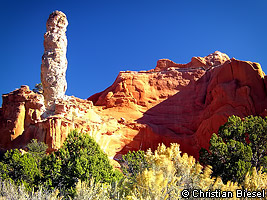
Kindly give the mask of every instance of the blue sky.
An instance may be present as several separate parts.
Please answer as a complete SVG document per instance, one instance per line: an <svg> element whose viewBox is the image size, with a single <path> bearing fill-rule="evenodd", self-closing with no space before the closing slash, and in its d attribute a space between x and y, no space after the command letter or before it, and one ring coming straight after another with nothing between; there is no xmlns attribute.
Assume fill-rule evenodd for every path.
<svg viewBox="0 0 267 200"><path fill-rule="evenodd" d="M68 61L67 78L68 88L66 94L76 96L84 99L103 90L112 84L120 71L129 70L148 70L154 68L158 59L167 58L179 63L188 63L193 56L205 56L218 50L238 59L259 62L267 73L267 0L226 0L222 1L172 0L124 0L66 1L48 0L44 1L28 0L0 0L0 22L1 26L0 37L0 56L1 68L0 91L1 95L12 91L22 85L29 85L32 90L36 83L40 83L40 73L41 59L43 52L43 36L46 31L46 21L50 13L55 10L63 11L67 16L69 23L67 30L68 46L67 57Z"/></svg>

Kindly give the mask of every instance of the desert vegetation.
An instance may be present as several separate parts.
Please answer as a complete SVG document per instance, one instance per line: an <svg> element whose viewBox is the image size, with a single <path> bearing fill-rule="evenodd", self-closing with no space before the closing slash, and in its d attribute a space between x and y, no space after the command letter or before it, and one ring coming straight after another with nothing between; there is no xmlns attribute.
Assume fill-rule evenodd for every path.
<svg viewBox="0 0 267 200"><path fill-rule="evenodd" d="M236 116L231 116L226 123L219 128L218 135L213 134L210 140L210 145L209 150L203 149L200 150L200 162L205 165L211 165L213 170L213 176L221 176L224 182L229 180L236 181L240 184L244 182L247 172L251 172L253 166L258 172L261 168L265 173L267 170L267 156L266 152L267 146L266 147L267 139L267 118L256 117L250 116L243 119Z"/></svg>
<svg viewBox="0 0 267 200"><path fill-rule="evenodd" d="M75 130L70 133L61 149L48 155L45 153L47 146L33 139L27 146L27 153L16 149L7 151L1 156L0 165L0 199L101 199L181 199L185 197L183 191L191 193L196 190L207 191L230 191L234 195L230 199L235 199L236 189L254 191L267 189L266 159L267 118L253 117L252 116L242 119L233 115L219 130L218 135L213 134L210 140L210 146L208 150L202 149L200 153L200 163L193 157L181 152L178 144L172 144L168 147L161 143L155 151L150 150L131 152L123 156L120 162L121 170L114 170L109 161L107 156L90 136L79 132ZM202 199L215 199L214 196ZM221 196L217 199L227 199ZM193 199L192 195L188 198Z"/></svg>

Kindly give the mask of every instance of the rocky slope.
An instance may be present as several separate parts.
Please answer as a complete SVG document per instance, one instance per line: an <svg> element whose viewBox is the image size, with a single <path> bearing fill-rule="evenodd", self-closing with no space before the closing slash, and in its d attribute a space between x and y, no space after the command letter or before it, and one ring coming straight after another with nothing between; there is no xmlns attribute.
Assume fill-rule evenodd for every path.
<svg viewBox="0 0 267 200"><path fill-rule="evenodd" d="M211 134L218 131L219 126L226 122L229 115L236 115L243 117L250 115L267 115L267 78L258 63L237 60L219 52L216 52L205 57L195 57L187 64L177 64L167 59L159 60L154 70L135 72L130 71L120 72L114 83L107 89L84 100L74 97L66 97L55 102L55 113L47 117L43 114L45 110L43 95L32 92L26 85L8 94L3 95L3 104L0 110L0 147L6 149L18 147L23 148L32 138L36 138L49 144L49 152L59 148L62 144L70 130L76 128L93 136L110 158L118 158L127 151L150 148L155 149L159 143L167 144L176 142L181 144L181 150L197 157L199 149L208 145Z"/></svg>

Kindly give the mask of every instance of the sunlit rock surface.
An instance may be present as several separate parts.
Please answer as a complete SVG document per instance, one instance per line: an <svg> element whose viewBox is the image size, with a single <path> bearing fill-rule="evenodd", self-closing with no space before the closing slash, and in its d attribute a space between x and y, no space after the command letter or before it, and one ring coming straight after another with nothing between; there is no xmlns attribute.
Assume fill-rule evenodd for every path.
<svg viewBox="0 0 267 200"><path fill-rule="evenodd" d="M55 108L55 102L59 99L64 98L65 92L67 88L66 76L67 62L66 56L67 46L67 38L65 33L68 23L67 19L65 14L59 11L55 11L51 13L47 21L46 26L47 31L44 36L44 53L42 57L41 74L41 80L44 92L43 92L45 104L47 110L54 112Z"/></svg>

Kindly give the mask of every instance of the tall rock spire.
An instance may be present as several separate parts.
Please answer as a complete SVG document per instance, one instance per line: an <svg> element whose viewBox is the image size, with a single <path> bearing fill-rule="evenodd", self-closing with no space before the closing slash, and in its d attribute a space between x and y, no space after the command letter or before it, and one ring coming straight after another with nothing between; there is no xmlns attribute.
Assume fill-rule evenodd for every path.
<svg viewBox="0 0 267 200"><path fill-rule="evenodd" d="M67 86L66 77L67 61L66 57L67 45L67 38L65 33L68 23L66 16L63 12L59 11L55 11L50 14L46 24L47 31L44 35L44 53L42 57L41 72L41 80L44 92L43 92L45 103L46 109L50 111L54 111L55 107L55 101L64 97Z"/></svg>

